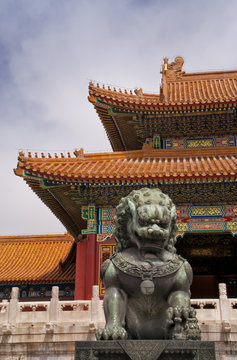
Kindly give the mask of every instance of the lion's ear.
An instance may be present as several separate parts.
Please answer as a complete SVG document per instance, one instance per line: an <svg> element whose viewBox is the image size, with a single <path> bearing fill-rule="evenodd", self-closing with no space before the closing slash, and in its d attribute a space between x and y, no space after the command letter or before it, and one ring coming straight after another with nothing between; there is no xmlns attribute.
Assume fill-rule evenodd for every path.
<svg viewBox="0 0 237 360"><path fill-rule="evenodd" d="M136 211L136 207L134 203L130 200L128 198L128 206L130 211L133 216L135 215Z"/></svg>

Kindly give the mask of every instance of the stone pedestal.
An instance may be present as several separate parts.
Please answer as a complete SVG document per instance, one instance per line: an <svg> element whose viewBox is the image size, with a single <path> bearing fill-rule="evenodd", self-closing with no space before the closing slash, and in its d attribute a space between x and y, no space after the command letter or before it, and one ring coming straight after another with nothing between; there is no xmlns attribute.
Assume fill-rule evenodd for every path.
<svg viewBox="0 0 237 360"><path fill-rule="evenodd" d="M114 341L96 341L76 342L75 355L75 360L150 360L215 360L215 350L213 342L172 340L118 340Z"/></svg>

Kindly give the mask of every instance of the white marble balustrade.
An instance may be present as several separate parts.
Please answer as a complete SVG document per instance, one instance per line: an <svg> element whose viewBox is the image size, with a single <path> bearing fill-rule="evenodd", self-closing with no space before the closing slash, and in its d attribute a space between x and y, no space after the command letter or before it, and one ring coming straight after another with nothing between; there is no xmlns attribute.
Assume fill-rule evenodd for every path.
<svg viewBox="0 0 237 360"><path fill-rule="evenodd" d="M99 299L99 290L98 286L93 286L93 296L91 301L83 300L60 301L58 295L58 287L52 287L52 297L50 301L18 302L18 288L13 288L10 301L4 300L0 303L0 337L2 341L6 341L11 343L29 341L36 342L47 341L47 336L55 341L82 340L93 340L96 329L104 325L103 301ZM201 330L203 340L225 341L229 340L237 341L237 299L227 297L225 284L219 284L219 292L220 294L218 299L192 299L191 304L195 307Z"/></svg>

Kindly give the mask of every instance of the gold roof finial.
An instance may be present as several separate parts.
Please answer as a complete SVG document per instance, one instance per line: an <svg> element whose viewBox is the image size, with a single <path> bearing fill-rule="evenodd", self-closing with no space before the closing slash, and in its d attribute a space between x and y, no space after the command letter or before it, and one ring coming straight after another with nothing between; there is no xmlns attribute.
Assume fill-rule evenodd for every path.
<svg viewBox="0 0 237 360"><path fill-rule="evenodd" d="M84 149L82 148L78 149L80 150L75 149L74 154L77 158L82 159L84 159Z"/></svg>
<svg viewBox="0 0 237 360"><path fill-rule="evenodd" d="M143 89L141 88L137 89L137 87L134 91L134 93L138 96L142 96L143 94Z"/></svg>
<svg viewBox="0 0 237 360"><path fill-rule="evenodd" d="M182 71L183 63L184 65L184 60L181 56L177 56L176 58L175 56L174 62L169 63L167 58L168 57L164 58L164 62L162 68L162 73L168 80L172 80L181 79L185 71Z"/></svg>
<svg viewBox="0 0 237 360"><path fill-rule="evenodd" d="M19 151L18 158L18 160L22 160L20 159L25 156L25 153L23 151Z"/></svg>

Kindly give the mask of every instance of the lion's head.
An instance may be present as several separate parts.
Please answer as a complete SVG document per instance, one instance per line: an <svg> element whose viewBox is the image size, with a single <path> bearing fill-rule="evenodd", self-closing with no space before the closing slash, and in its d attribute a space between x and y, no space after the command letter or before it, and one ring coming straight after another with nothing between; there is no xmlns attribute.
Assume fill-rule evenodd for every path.
<svg viewBox="0 0 237 360"><path fill-rule="evenodd" d="M140 249L152 249L159 252L164 248L171 252L177 252L174 246L176 241L176 209L171 199L159 189L142 188L141 190L135 190L125 197L121 199L119 204L116 209L115 224L115 228L114 235L117 242L117 252L132 246L136 246Z"/></svg>

